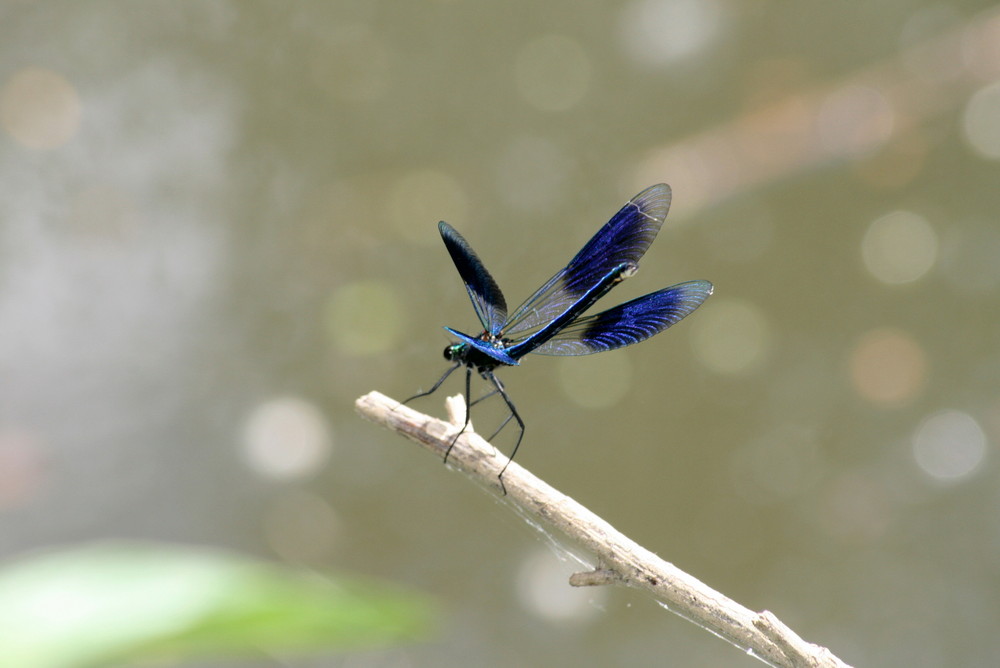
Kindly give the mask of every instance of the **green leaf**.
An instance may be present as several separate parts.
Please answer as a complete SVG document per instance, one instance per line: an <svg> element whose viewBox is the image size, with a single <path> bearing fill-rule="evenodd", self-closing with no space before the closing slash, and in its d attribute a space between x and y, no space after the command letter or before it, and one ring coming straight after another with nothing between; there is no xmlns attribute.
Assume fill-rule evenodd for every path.
<svg viewBox="0 0 1000 668"><path fill-rule="evenodd" d="M99 665L107 662L156 658L180 661L197 657L364 649L426 638L433 617L429 602L423 597L369 581L324 576L208 549L132 543L103 543L60 552L35 555L0 568L0 646L4 664L24 668L66 668Z"/></svg>

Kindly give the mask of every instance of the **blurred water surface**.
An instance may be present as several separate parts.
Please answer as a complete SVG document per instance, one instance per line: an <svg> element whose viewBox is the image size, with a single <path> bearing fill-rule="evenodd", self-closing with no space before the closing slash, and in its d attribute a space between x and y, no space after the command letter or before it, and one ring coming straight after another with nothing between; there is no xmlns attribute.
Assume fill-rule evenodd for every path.
<svg viewBox="0 0 1000 668"><path fill-rule="evenodd" d="M430 385L444 369L442 325L473 331L475 317L434 225L445 218L472 242L514 305L557 270L627 198L656 181L673 185L675 206L637 275L605 299L613 303L687 279L709 278L717 292L701 310L669 332L636 348L579 359L530 358L501 374L529 426L518 460L662 556L751 608L771 610L806 638L861 666L982 666L1000 654L1000 499L996 451L1000 433L1000 16L988 3L799 3L668 0L486 4L447 0L400 3L61 3L14 0L0 9L0 548L7 559L41 548L123 537L221 546L277 560L379 576L435 595L450 614L437 642L342 658L288 659L282 665L624 665L751 666L756 662L631 592L568 590L565 565L516 516L431 458L355 417L353 399L372 388L402 398ZM475 414L481 432L503 417L495 405ZM443 393L416 406L441 415Z"/></svg>

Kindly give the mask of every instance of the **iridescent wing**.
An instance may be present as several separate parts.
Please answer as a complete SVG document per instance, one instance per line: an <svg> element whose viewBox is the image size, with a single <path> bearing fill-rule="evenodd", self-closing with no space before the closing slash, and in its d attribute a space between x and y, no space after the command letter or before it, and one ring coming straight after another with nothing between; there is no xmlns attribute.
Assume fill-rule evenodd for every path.
<svg viewBox="0 0 1000 668"><path fill-rule="evenodd" d="M453 261L464 283L477 315L485 330L493 334L498 334L507 317L507 308L504 296L497 284L469 244L455 229L442 220L438 225L440 234Z"/></svg>
<svg viewBox="0 0 1000 668"><path fill-rule="evenodd" d="M517 308L502 327L502 335L507 339L525 341L533 335L533 331L544 327L557 319L622 264L636 266L656 236L668 212L671 199L671 188L665 184L658 184L646 189L627 202L588 242L569 263Z"/></svg>
<svg viewBox="0 0 1000 668"><path fill-rule="evenodd" d="M709 281L696 280L678 284L627 302L597 314L577 319L547 341L531 351L539 354L561 356L571 356L591 354L631 345L649 338L675 324L698 308L712 293L713 287Z"/></svg>

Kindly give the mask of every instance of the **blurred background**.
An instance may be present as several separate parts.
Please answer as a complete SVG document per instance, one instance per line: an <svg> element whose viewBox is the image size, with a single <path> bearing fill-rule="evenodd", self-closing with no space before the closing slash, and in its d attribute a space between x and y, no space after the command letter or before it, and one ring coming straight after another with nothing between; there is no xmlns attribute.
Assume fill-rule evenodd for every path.
<svg viewBox="0 0 1000 668"><path fill-rule="evenodd" d="M609 305L688 279L710 279L716 291L703 308L662 336L630 349L582 358L531 357L500 373L528 426L517 461L671 562L753 610L765 609L850 663L869 666L986 666L1000 656L1000 347L1000 12L988 3L677 0L515 2L69 3L7 0L0 9L0 548L6 570L58 552L124 540L167 548L215 549L288 567L374 578L434 599L440 622L421 639L360 651L254 652L209 660L182 653L157 657L159 665L300 666L761 665L635 592L567 587L574 565L502 504L409 443L356 417L353 400L374 388L400 400L430 386L446 368L444 324L471 333L478 323L435 227L444 218L465 235L515 305L551 275L630 197L655 182L672 184L674 207L638 274L601 303ZM443 398L463 387L458 377L414 407L443 417ZM473 413L479 431L489 433L503 414L495 404ZM34 612L64 621L57 597ZM142 597L125 614L139 618L155 600ZM512 429L495 442L510 451Z"/></svg>

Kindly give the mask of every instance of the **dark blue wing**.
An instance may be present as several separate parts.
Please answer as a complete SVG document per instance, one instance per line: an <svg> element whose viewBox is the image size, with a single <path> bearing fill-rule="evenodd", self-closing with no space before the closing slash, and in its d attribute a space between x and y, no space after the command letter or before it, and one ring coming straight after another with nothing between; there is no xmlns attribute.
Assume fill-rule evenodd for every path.
<svg viewBox="0 0 1000 668"><path fill-rule="evenodd" d="M506 319L507 309L505 299L499 287L469 244L455 229L442 220L437 226L448 251L465 285L477 315L485 330L496 335Z"/></svg>
<svg viewBox="0 0 1000 668"><path fill-rule="evenodd" d="M503 326L503 336L511 338L526 338L530 331L543 327L557 318L621 264L636 265L656 236L669 210L671 195L669 185L658 184L644 190L624 205L590 240L567 265L518 307Z"/></svg>
<svg viewBox="0 0 1000 668"><path fill-rule="evenodd" d="M634 344L649 338L676 323L698 308L712 294L713 286L709 281L697 280L681 283L643 296L597 314L578 319L549 340L532 351L539 354L561 356L583 355L605 351Z"/></svg>

